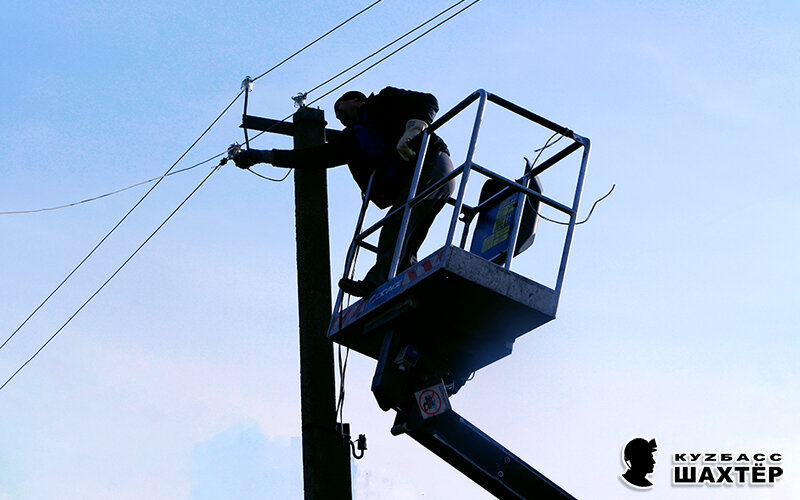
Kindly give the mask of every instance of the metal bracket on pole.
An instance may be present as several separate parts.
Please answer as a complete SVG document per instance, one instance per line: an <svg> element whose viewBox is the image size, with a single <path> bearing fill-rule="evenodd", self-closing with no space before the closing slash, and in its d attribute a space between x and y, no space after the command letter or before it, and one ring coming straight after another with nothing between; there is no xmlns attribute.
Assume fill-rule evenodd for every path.
<svg viewBox="0 0 800 500"><path fill-rule="evenodd" d="M247 115L248 99L249 93L253 88L254 81L248 74L242 82L241 86L241 90L245 91L245 99L244 104L243 117ZM248 131L246 127L244 127L245 144L247 149L249 149L249 140Z"/></svg>

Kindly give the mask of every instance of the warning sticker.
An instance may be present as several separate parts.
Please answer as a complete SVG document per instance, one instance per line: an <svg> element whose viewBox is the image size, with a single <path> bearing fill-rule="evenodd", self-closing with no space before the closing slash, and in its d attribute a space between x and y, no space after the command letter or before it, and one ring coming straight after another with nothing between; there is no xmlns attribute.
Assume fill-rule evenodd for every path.
<svg viewBox="0 0 800 500"><path fill-rule="evenodd" d="M444 384L440 383L434 386L424 389L415 393L415 397L423 419L430 418L445 413L451 409Z"/></svg>

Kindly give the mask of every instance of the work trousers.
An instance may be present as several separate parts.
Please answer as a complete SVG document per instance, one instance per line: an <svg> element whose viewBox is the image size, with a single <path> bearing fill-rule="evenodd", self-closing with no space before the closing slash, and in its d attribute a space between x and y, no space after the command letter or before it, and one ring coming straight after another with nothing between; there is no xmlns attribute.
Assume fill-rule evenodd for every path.
<svg viewBox="0 0 800 500"><path fill-rule="evenodd" d="M426 197L412 208L398 266L398 273L417 263L417 253L437 215L442 209L455 189L456 181L452 179ZM380 231L376 263L367 273L364 281L378 286L387 281L402 221L403 210L389 219ZM426 189L452 172L454 168L449 156L442 151L427 158L421 173L417 193L421 193ZM389 213L406 203L410 186L402 190L389 209Z"/></svg>

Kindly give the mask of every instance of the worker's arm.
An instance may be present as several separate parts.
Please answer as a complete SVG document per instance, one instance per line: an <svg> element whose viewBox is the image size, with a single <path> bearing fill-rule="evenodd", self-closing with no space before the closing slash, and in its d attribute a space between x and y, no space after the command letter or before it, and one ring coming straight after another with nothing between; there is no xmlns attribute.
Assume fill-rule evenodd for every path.
<svg viewBox="0 0 800 500"><path fill-rule="evenodd" d="M416 154L416 146L412 145L411 141L427 128L433 121L439 109L437 99L432 94L387 87L380 92L378 97L392 104L388 108L401 119L404 129L396 147L398 154L407 161L411 160Z"/></svg>

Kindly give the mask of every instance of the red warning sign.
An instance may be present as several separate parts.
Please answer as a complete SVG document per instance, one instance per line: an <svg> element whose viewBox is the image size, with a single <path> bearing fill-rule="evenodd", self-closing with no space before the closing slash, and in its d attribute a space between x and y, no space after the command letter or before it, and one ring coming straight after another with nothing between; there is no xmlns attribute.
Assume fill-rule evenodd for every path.
<svg viewBox="0 0 800 500"><path fill-rule="evenodd" d="M439 415L451 409L444 384L440 383L438 385L416 392L415 395L422 417L425 419Z"/></svg>
<svg viewBox="0 0 800 500"><path fill-rule="evenodd" d="M429 415L435 415L441 410L441 398L437 392L430 389L428 389L421 392L418 398L418 403L423 413Z"/></svg>

